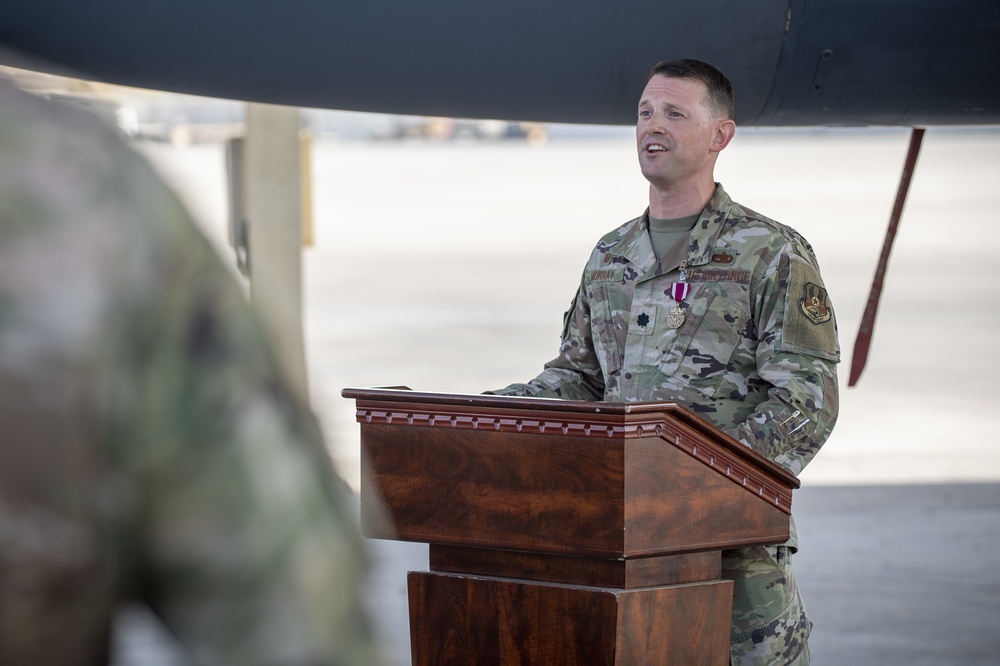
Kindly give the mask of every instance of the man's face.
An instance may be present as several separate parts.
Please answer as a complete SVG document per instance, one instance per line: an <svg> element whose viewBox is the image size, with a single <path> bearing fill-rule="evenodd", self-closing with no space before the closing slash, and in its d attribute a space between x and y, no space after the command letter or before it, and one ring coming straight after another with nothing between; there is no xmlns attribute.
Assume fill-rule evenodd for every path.
<svg viewBox="0 0 1000 666"><path fill-rule="evenodd" d="M719 148L714 148L719 125L723 120L710 111L706 102L707 90L705 84L698 80L676 78L656 75L647 83L639 103L636 130L638 157L642 173L655 188L668 189L684 186L687 181L711 176Z"/></svg>

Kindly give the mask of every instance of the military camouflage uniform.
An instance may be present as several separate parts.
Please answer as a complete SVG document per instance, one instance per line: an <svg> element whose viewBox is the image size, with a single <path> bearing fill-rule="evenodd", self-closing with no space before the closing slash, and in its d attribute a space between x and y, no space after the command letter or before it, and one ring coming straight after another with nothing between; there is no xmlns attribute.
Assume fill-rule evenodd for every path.
<svg viewBox="0 0 1000 666"><path fill-rule="evenodd" d="M346 484L336 479L314 418L287 388L239 290L177 200L136 155L90 117L25 95L0 82L0 665L106 664L109 628L115 605L128 598L146 601L199 664L375 664L373 632L360 603L365 557Z"/></svg>
<svg viewBox="0 0 1000 666"><path fill-rule="evenodd" d="M578 292L565 317L560 353L528 384L515 384L493 393L614 402L663 401L679 403L767 458L798 474L826 440L838 416L836 365L840 358L835 319L811 247L797 232L732 202L720 185L699 218L686 245L675 256L655 257L648 233L648 213L601 238L587 263ZM733 626L733 663L759 666L808 662L806 640L811 626L803 610L791 572L790 555L796 548L794 525L791 541L782 545L725 552L723 573L736 581ZM672 298L671 285L683 277L691 289L679 304ZM683 322L676 329L667 324L676 306L683 314Z"/></svg>

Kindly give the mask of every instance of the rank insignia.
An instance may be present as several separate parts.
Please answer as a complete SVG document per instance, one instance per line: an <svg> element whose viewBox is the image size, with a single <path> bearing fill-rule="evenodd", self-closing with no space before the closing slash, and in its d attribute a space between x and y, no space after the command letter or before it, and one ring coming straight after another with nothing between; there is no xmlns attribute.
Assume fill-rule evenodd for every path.
<svg viewBox="0 0 1000 666"><path fill-rule="evenodd" d="M803 291L803 295L799 302L800 309L807 318L815 324L821 324L829 321L832 317L832 311L829 305L827 290L811 282L807 282L804 286Z"/></svg>
<svg viewBox="0 0 1000 666"><path fill-rule="evenodd" d="M628 330L628 335L640 335L645 336L652 335L655 331L657 305L647 303L643 304L635 303L630 316L630 322Z"/></svg>

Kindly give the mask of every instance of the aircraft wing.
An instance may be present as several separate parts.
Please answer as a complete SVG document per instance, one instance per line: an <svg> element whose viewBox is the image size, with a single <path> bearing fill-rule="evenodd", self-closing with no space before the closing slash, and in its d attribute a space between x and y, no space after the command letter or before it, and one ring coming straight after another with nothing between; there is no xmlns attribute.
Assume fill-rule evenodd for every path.
<svg viewBox="0 0 1000 666"><path fill-rule="evenodd" d="M299 106L418 115L631 125L648 69L662 58L693 57L711 61L728 75L735 87L739 125L1000 125L1000 88L993 83L1000 64L1000 4L993 0L657 0L211 0L7 0L0 5L0 46L35 60L35 68L118 84L216 97Z"/></svg>

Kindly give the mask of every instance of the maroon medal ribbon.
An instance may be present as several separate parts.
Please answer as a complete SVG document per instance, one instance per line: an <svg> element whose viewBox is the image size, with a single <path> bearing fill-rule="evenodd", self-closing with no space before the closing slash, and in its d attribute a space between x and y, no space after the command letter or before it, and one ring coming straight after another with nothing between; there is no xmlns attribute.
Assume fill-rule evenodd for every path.
<svg viewBox="0 0 1000 666"><path fill-rule="evenodd" d="M669 328L676 329L683 325L686 316L680 306L690 291L690 286L687 282L681 281L671 283L670 290L670 294L675 302L674 308L667 314L666 323ZM686 277L686 272L682 266L681 278Z"/></svg>

